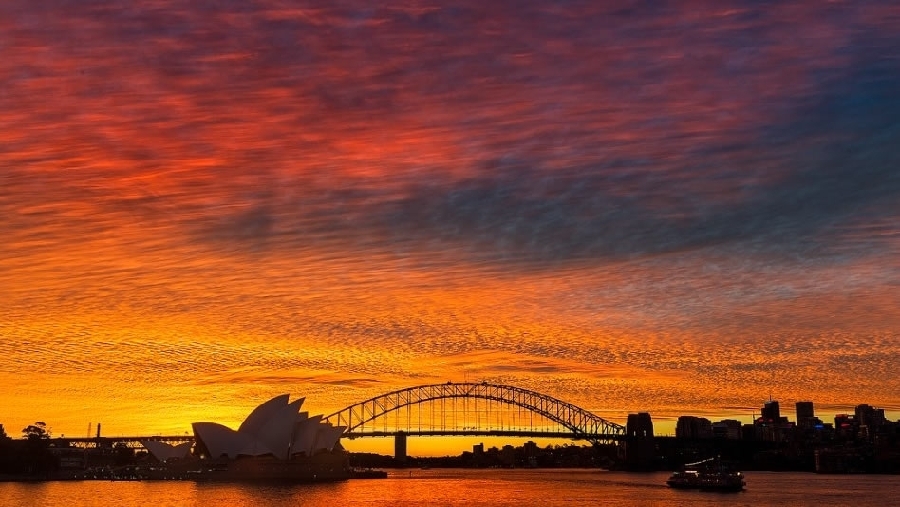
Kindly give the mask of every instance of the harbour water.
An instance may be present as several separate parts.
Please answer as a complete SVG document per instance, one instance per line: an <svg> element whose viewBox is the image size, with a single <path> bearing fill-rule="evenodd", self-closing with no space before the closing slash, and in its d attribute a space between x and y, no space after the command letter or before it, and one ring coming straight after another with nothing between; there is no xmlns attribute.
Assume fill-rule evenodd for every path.
<svg viewBox="0 0 900 507"><path fill-rule="evenodd" d="M639 474L593 470L498 470L417 469L390 471L387 479L355 480L340 483L312 485L234 484L200 484L192 482L111 482L104 481L25 483L0 483L0 506L91 506L114 505L118 507L147 506L220 506L243 507L262 505L271 506L458 506L507 507L529 505L556 507L580 505L650 506L655 507L732 505L757 507L790 505L795 506L852 505L858 507L896 505L900 498L900 476L850 475L819 475L804 473L747 472L747 490L740 493L710 493L669 489L665 485L666 473Z"/></svg>

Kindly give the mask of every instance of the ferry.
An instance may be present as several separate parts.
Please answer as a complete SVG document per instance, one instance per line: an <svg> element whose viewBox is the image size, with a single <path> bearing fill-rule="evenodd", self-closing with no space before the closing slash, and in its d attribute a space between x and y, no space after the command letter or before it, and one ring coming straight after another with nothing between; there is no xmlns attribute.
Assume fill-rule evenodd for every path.
<svg viewBox="0 0 900 507"><path fill-rule="evenodd" d="M674 472L665 483L670 487L677 489L692 489L704 491L739 492L744 490L746 483L744 475L716 458L712 458L698 462L686 464L679 470Z"/></svg>

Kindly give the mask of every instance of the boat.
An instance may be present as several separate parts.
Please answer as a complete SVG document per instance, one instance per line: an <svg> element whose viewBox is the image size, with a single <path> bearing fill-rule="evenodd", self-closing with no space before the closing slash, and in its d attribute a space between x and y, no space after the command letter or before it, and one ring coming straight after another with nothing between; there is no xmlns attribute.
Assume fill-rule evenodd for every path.
<svg viewBox="0 0 900 507"><path fill-rule="evenodd" d="M674 472L665 483L670 487L676 489L692 489L704 491L737 492L744 490L746 483L744 475L728 464L717 458L711 458L699 462L686 464L680 469Z"/></svg>
<svg viewBox="0 0 900 507"><path fill-rule="evenodd" d="M388 475L386 471L382 470L378 470L369 468L352 468L349 473L349 477L352 479L380 479L387 478Z"/></svg>

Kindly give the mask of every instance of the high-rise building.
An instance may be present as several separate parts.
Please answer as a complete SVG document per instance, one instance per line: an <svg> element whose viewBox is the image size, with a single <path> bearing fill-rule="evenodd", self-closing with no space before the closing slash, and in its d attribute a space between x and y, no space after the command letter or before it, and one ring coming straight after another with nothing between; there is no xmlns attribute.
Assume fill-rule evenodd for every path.
<svg viewBox="0 0 900 507"><path fill-rule="evenodd" d="M796 415L798 423L802 420L806 418L815 418L814 410L814 406L812 401L798 401L796 404Z"/></svg>
<svg viewBox="0 0 900 507"><path fill-rule="evenodd" d="M712 428L712 434L714 438L721 438L733 440L742 439L742 423L737 420L726 419L718 422L712 423L711 430Z"/></svg>
<svg viewBox="0 0 900 507"><path fill-rule="evenodd" d="M843 438L855 437L858 427L858 423L853 415L843 414L836 414L834 417L834 430L837 435Z"/></svg>
<svg viewBox="0 0 900 507"><path fill-rule="evenodd" d="M765 403L762 409L761 414L762 419L766 422L771 422L775 423L779 422L781 417L780 412L779 402L776 400L771 400Z"/></svg>
<svg viewBox="0 0 900 507"><path fill-rule="evenodd" d="M856 406L854 411L855 419L860 425L866 425L873 416L874 414L874 407L867 404L860 404Z"/></svg>
<svg viewBox="0 0 900 507"><path fill-rule="evenodd" d="M819 419L815 417L813 402L809 401L800 401L796 403L796 407L797 427L808 429L814 428L822 423Z"/></svg>
<svg viewBox="0 0 900 507"><path fill-rule="evenodd" d="M712 437L712 427L711 423L708 419L694 416L680 416L677 421L676 426L676 438L694 439L707 438Z"/></svg>
<svg viewBox="0 0 900 507"><path fill-rule="evenodd" d="M877 409L867 404L860 404L855 407L855 419L860 426L875 427L881 426L885 422L884 411L883 409Z"/></svg>
<svg viewBox="0 0 900 507"><path fill-rule="evenodd" d="M500 457L501 463L505 466L510 468L514 466L516 461L516 454L514 446L508 444L503 446L500 452Z"/></svg>
<svg viewBox="0 0 900 507"><path fill-rule="evenodd" d="M528 441L523 444L523 450L525 457L532 457L538 455L538 447L536 443L532 441Z"/></svg>
<svg viewBox="0 0 900 507"><path fill-rule="evenodd" d="M768 441L786 441L795 424L789 422L787 417L781 417L779 402L775 400L770 400L763 405L761 412L761 416L755 421L756 439Z"/></svg>

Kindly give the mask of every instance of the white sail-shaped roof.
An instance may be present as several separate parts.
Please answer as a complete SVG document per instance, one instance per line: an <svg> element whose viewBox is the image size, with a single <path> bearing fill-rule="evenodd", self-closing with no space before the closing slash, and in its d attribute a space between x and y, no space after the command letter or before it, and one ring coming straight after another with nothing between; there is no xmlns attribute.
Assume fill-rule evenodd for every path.
<svg viewBox="0 0 900 507"><path fill-rule="evenodd" d="M142 441L141 444L146 449L159 461L164 462L169 459L182 459L188 456L193 442L186 442L174 446L163 442L155 441Z"/></svg>
<svg viewBox="0 0 900 507"><path fill-rule="evenodd" d="M300 452L299 450L295 450L296 445L299 438L303 431L304 426L305 426L309 419L309 412L301 412L297 415L297 419L294 424L292 434L292 441L289 455L292 455Z"/></svg>
<svg viewBox="0 0 900 507"><path fill-rule="evenodd" d="M321 423L323 415L309 416L308 412L298 412L305 399L304 397L289 403L289 395L285 394L277 396L255 408L236 431L217 423L205 422L193 423L195 439L211 458L271 455L280 459L288 459L295 454L305 453L310 456L316 451L325 449L330 451L343 433L344 428L335 427L328 423ZM188 453L189 447L182 451L175 452L173 447L165 444L148 442L144 445L156 456L163 461L169 457L179 457Z"/></svg>
<svg viewBox="0 0 900 507"><path fill-rule="evenodd" d="M344 426L338 427L333 426L330 424L320 424L313 444L311 448L311 455L321 450L331 451L335 444L346 429Z"/></svg>
<svg viewBox="0 0 900 507"><path fill-rule="evenodd" d="M238 448L235 450L234 457L243 456L254 456L275 455L274 451L263 443L253 438L249 438L243 443L243 447Z"/></svg>
<svg viewBox="0 0 900 507"><path fill-rule="evenodd" d="M311 448L315 440L320 422L323 416L321 415L316 415L296 424L294 438L291 448L291 454L305 453L311 456Z"/></svg>
<svg viewBox="0 0 900 507"><path fill-rule="evenodd" d="M218 423L204 422L192 423L195 436L205 447L211 458L218 458L224 455L231 459L242 455L257 456L268 454L275 454L269 448L257 440L252 435L233 430Z"/></svg>
<svg viewBox="0 0 900 507"><path fill-rule="evenodd" d="M258 432L255 436L256 439L272 450L275 456L281 459L288 459L292 443L293 432L296 421L299 408L303 401L303 398L289 404L273 414Z"/></svg>
<svg viewBox="0 0 900 507"><path fill-rule="evenodd" d="M185 442L174 446L173 451L173 455L170 457L181 459L188 457L190 453L193 446L193 442Z"/></svg>
<svg viewBox="0 0 900 507"><path fill-rule="evenodd" d="M256 407L247 417L238 428L238 432L253 434L257 434L262 427L272 416L289 403L289 394L284 394L275 397L268 401Z"/></svg>

